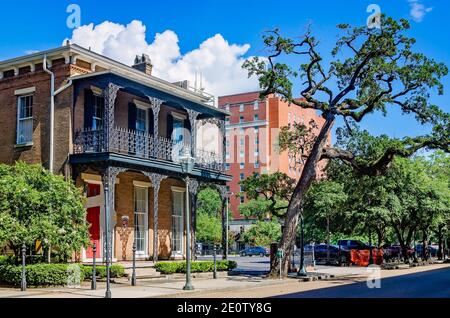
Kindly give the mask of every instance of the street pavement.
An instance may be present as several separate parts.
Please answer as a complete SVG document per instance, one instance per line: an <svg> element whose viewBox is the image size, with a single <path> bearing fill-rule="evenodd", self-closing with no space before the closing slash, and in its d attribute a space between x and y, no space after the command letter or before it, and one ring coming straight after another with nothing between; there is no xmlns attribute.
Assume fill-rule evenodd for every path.
<svg viewBox="0 0 450 318"><path fill-rule="evenodd" d="M278 297L283 298L450 298L450 267L422 272L399 276L385 278L380 280L380 288L368 288L367 282L361 282L348 285L318 289L302 292L286 294Z"/></svg>
<svg viewBox="0 0 450 318"><path fill-rule="evenodd" d="M314 272L335 275L333 279L308 282L299 282L297 278L277 279L265 279L250 272L267 272L269 268L269 258L263 257L229 257L237 262L239 276L233 276L225 277L221 274L217 280L203 277L192 279L196 290L187 292L182 290L185 282L183 278L154 280L138 280L138 286L132 287L127 279L118 279L112 286L113 298L169 297L180 298L251 298L284 297L294 298L301 297L317 297L321 298L336 297L450 297L450 266L446 264L426 266L402 270L387 270L381 271L381 289L369 289L366 284L368 273L367 268L350 267L317 266ZM94 291L90 290L90 282L85 282L78 288L29 288L25 293L16 288L0 288L0 298L99 298L104 297L105 282L98 282L98 289Z"/></svg>

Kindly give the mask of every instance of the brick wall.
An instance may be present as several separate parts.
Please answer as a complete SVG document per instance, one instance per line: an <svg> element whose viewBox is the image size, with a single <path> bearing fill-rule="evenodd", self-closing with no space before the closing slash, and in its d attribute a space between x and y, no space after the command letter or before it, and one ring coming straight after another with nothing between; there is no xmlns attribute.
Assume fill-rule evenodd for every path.
<svg viewBox="0 0 450 318"><path fill-rule="evenodd" d="M172 179L167 179L162 181L159 196L158 231L158 254L160 259L169 259L171 255L172 219L172 186L184 187L183 182ZM119 174L120 183L116 185L116 195L115 199L117 218L119 221L123 215L128 216L130 226L134 229L134 191L133 180L148 182L148 178L139 173L129 172ZM149 187L149 204L148 209L149 213L148 222L148 244L149 256L153 255L153 235L154 229L153 206L153 188ZM122 243L116 227L115 255L120 259L122 254ZM127 249L127 259L132 259L132 246L134 238L134 232L132 231L128 240Z"/></svg>
<svg viewBox="0 0 450 318"><path fill-rule="evenodd" d="M5 163L12 164L16 161L21 160L33 164L42 164L48 168L49 154L49 116L50 94L50 75L41 70L13 77L0 80L0 162ZM71 98L71 90L69 89L56 98L55 103L55 172L59 172L64 170L64 165L69 149L70 114ZM19 89L27 88L30 87L36 87L33 99L33 145L25 147L16 147L17 113L17 97L14 92ZM55 88L60 87L69 74L69 65L59 65L53 67L52 70L55 74Z"/></svg>

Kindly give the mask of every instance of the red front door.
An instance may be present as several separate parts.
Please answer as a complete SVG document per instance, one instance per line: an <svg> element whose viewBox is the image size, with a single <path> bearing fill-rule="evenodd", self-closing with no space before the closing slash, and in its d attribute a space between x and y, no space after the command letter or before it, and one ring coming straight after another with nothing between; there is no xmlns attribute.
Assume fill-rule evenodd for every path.
<svg viewBox="0 0 450 318"><path fill-rule="evenodd" d="M93 258L93 251L92 247L95 242L97 248L96 251L96 258L99 258L101 249L100 242L100 206L95 206L97 207L92 207L87 209L87 221L90 226L89 230L91 243L86 252L86 258ZM88 188L87 195L89 197L94 197L100 195L100 186L95 184L88 184Z"/></svg>
<svg viewBox="0 0 450 318"><path fill-rule="evenodd" d="M96 246L96 258L100 257L99 256L99 251L101 250L100 241L100 207L92 207L87 210L87 221L89 222L90 226L89 230L91 243L86 252L86 257L89 258L93 258L93 251L92 247L95 242Z"/></svg>

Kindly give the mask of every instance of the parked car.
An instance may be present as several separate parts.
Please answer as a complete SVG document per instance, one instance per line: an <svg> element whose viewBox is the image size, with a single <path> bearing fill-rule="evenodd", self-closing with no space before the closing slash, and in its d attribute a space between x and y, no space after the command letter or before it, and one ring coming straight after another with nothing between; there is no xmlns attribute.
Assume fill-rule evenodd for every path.
<svg viewBox="0 0 450 318"><path fill-rule="evenodd" d="M345 249L341 249L336 245L329 245L329 263L341 266L350 264L350 254L349 250ZM314 259L317 264L327 264L327 244L315 244L314 247ZM306 256L312 256L312 245L305 245L304 249ZM301 251L299 248L295 252L296 255L300 255Z"/></svg>
<svg viewBox="0 0 450 318"><path fill-rule="evenodd" d="M386 261L398 260L403 258L401 245L397 244L392 244L394 245L387 245L383 246L383 256ZM407 252L408 258L413 258L414 254L414 248L408 247Z"/></svg>
<svg viewBox="0 0 450 318"><path fill-rule="evenodd" d="M370 246L369 245L358 240L339 240L338 242L338 246L343 249L350 250L365 250L370 249Z"/></svg>
<svg viewBox="0 0 450 318"><path fill-rule="evenodd" d="M341 250L349 251L351 260L350 263L359 266L368 266L370 263L370 249L372 252L372 259L374 264L380 265L383 261L383 250L376 247L372 245L371 246L358 240L339 240L338 245Z"/></svg>
<svg viewBox="0 0 450 318"><path fill-rule="evenodd" d="M268 249L264 247L259 246L257 247L251 247L247 248L240 252L240 255L243 256L260 256L262 257L271 255Z"/></svg>
<svg viewBox="0 0 450 318"><path fill-rule="evenodd" d="M340 249L338 245L329 245L328 249L329 251L329 261L331 264L342 265L348 265L350 262L350 255L349 251L344 249ZM327 244L320 244L315 246L315 257L316 263L327 263Z"/></svg>
<svg viewBox="0 0 450 318"><path fill-rule="evenodd" d="M430 257L437 257L438 251L440 246L432 244L428 246L429 252ZM415 246L416 252L418 257L421 257L423 252L423 246L422 244L418 244Z"/></svg>

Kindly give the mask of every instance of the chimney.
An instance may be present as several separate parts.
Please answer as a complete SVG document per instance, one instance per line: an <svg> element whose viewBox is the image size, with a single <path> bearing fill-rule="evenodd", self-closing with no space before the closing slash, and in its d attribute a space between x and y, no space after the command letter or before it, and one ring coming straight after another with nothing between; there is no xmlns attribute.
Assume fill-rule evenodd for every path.
<svg viewBox="0 0 450 318"><path fill-rule="evenodd" d="M135 59L134 63L135 64L131 67L145 73L149 75L151 75L153 66L150 58L147 54L142 54L142 56L137 55Z"/></svg>

